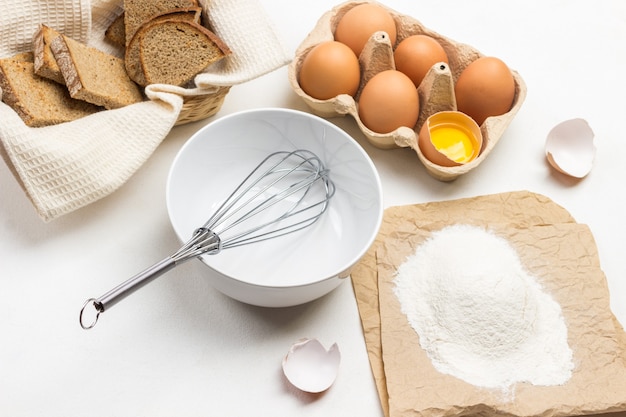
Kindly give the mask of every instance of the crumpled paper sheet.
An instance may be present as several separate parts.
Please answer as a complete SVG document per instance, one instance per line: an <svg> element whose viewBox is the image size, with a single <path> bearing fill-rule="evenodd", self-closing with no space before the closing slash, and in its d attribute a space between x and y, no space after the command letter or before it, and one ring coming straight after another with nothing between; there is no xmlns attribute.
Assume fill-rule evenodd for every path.
<svg viewBox="0 0 626 417"><path fill-rule="evenodd" d="M213 30L228 44L233 53L219 65L213 66L197 76L194 89L159 84L146 87L146 94L150 100L119 109L100 112L82 119L54 126L39 128L28 128L10 107L0 102L0 154L26 193L42 220L49 221L82 207L108 195L120 187L141 167L171 130L177 120L183 104L182 96L204 95L214 92L220 86L233 86L261 76L289 63L290 58L269 18L257 0L200 0L203 7L208 9ZM123 0L46 0L45 5L39 0L10 0L3 3L3 11L0 15L0 58L31 50L32 37L40 23L46 24L71 37L118 56L124 56L122 51L104 40L104 30L123 10Z"/></svg>
<svg viewBox="0 0 626 417"><path fill-rule="evenodd" d="M367 254L351 273L371 365L385 415L391 417L409 416L440 417L468 415L555 416L588 415L610 413L620 417L626 416L626 334L610 310L608 289L605 276L601 270L593 236L587 226L576 223L568 212L544 196L524 191L450 201L390 208L386 210L379 236ZM395 270L431 232L456 222L488 227L508 239L517 250L527 269L533 274L561 305L568 328L569 343L574 353L575 369L571 380L562 386L542 387L518 383L509 396L497 391L479 388L451 376L442 374L435 370L426 354L419 346L419 338L406 319L393 292L393 281Z"/></svg>

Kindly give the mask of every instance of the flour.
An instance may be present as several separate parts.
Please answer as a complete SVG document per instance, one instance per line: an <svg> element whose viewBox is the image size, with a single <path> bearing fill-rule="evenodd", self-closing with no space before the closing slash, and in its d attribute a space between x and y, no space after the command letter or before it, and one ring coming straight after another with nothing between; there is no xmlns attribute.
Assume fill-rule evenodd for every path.
<svg viewBox="0 0 626 417"><path fill-rule="evenodd" d="M526 272L514 248L504 239L477 227L462 225L455 225L437 231L400 265L396 274L394 291L411 326L417 332L422 349L426 351L434 366L439 372L452 375L476 386L509 391L515 383L522 382L546 386L563 384L570 379L573 368L572 353L567 341L567 328L563 318L560 305L544 292L535 278Z"/></svg>

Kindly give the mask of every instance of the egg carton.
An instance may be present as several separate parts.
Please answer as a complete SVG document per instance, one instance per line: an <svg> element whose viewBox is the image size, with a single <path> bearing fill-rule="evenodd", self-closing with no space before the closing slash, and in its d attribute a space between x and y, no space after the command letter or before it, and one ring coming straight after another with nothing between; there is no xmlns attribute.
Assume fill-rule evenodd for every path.
<svg viewBox="0 0 626 417"><path fill-rule="evenodd" d="M429 116L440 111L457 111L454 86L462 71L472 62L484 55L471 46L457 42L427 28L414 18L400 13L376 1L350 1L336 6L321 16L316 25L296 50L295 57L290 64L288 70L289 81L296 94L301 97L316 115L326 118L349 115L355 119L359 128L371 144L381 149L410 148L414 150L430 175L441 181L451 181L475 168L489 155L520 108L526 96L526 86L522 78L516 71L512 70L515 83L515 93L512 107L507 113L487 118L480 127L483 138L483 147L479 156L469 163L452 167L444 167L433 163L424 156L418 145L418 134L422 125ZM299 85L298 75L305 57L311 49L322 42L334 40L334 31L343 15L352 8L362 3L374 3L386 9L392 16L396 24L397 32L396 44L412 35L422 34L430 36L438 41L444 49L448 57L448 63L441 62L433 65L418 88L420 103L420 110L417 122L413 128L401 127L389 133L382 134L372 131L363 124L358 114L357 106L358 98L365 84L378 72L395 68L393 53L395 46L391 44L389 37L385 32L376 32L369 40L359 57L361 69L361 78L359 88L354 96L343 94L327 100L316 99L306 94Z"/></svg>

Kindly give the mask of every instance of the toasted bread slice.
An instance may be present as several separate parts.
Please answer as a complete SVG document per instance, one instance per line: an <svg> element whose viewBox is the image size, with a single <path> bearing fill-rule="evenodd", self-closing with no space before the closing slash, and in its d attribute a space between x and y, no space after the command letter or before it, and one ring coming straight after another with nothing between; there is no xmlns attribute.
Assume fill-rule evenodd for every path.
<svg viewBox="0 0 626 417"><path fill-rule="evenodd" d="M40 24L33 38L34 70L37 75L50 79L61 84L65 83L63 76L59 68L52 52L50 48L50 44L54 38L60 36L59 32L45 25Z"/></svg>
<svg viewBox="0 0 626 417"><path fill-rule="evenodd" d="M144 75L148 84L161 83L182 86L191 81L198 73L231 53L230 49L212 32L201 25L194 22L178 20L165 20L151 24L143 30L140 39L140 59Z"/></svg>
<svg viewBox="0 0 626 417"><path fill-rule="evenodd" d="M168 11L175 9L198 7L199 5L198 0L124 0L124 6L125 36L126 40L125 44L128 45L135 33L143 24L156 16Z"/></svg>
<svg viewBox="0 0 626 417"><path fill-rule="evenodd" d="M114 44L120 46L125 46L126 39L125 34L125 30L124 13L122 13L116 19L115 18L107 28L104 35L106 39L110 41Z"/></svg>
<svg viewBox="0 0 626 417"><path fill-rule="evenodd" d="M147 82L142 70L140 59L140 42L139 40L145 28L155 22L171 19L176 19L187 20L200 23L202 8L198 7L192 7L194 8L174 9L158 15L142 25L137 31L127 46L125 52L125 67L130 78L138 84L142 86L146 86Z"/></svg>
<svg viewBox="0 0 626 417"><path fill-rule="evenodd" d="M5 58L5 59L9 59L15 61L19 61L24 62L22 61L29 62L33 63L34 57L33 52L30 51L26 52L19 53L9 58Z"/></svg>
<svg viewBox="0 0 626 417"><path fill-rule="evenodd" d="M139 88L127 75L124 64L124 60L89 46L83 44L64 35L53 39L50 45L71 96L110 109L117 108L142 101L143 97Z"/></svg>
<svg viewBox="0 0 626 417"><path fill-rule="evenodd" d="M2 91L2 101L11 106L22 119L26 125L33 127L41 127L71 121L99 111L101 108L89 103L71 98L65 86L46 78L41 77L34 73L34 67L32 56L30 60L23 54L14 57L0 60L0 87Z"/></svg>

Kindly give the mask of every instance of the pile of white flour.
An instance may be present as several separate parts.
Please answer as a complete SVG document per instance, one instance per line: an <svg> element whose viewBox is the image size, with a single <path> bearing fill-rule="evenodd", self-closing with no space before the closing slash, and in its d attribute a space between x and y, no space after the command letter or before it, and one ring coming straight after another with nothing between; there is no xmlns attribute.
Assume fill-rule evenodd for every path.
<svg viewBox="0 0 626 417"><path fill-rule="evenodd" d="M536 279L525 271L517 254L508 241L481 228L465 225L453 225L433 233L398 269L395 279L395 293L410 324L419 336L420 345L439 372L452 375L476 386L509 391L515 383L522 382L545 386L565 384L571 376L573 368L572 353L567 340L567 328L563 318L560 305L544 292Z"/></svg>

